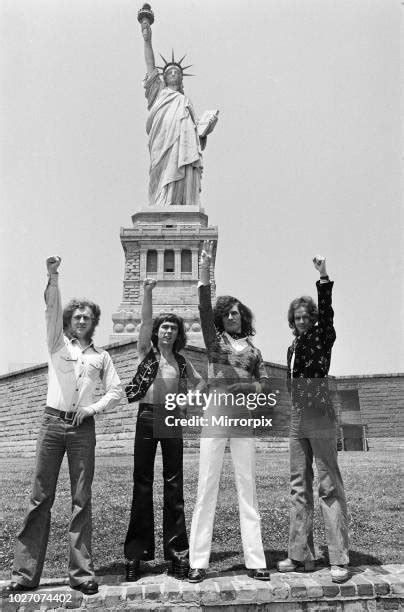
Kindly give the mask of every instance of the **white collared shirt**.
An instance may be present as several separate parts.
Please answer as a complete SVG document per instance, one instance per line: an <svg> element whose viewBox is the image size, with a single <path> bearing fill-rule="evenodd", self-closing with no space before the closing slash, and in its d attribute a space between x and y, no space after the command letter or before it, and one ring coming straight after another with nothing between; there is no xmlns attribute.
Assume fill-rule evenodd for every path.
<svg viewBox="0 0 404 612"><path fill-rule="evenodd" d="M47 406L66 412L76 411L78 407L87 407L91 405L95 412L116 406L123 397L121 383L110 356L106 351L95 347L92 343L83 350L77 339L69 339L63 332L63 317L60 292L58 286L58 274L51 274L45 292L47 339L49 354L49 358ZM97 387L101 381L105 393L98 401L94 400Z"/></svg>

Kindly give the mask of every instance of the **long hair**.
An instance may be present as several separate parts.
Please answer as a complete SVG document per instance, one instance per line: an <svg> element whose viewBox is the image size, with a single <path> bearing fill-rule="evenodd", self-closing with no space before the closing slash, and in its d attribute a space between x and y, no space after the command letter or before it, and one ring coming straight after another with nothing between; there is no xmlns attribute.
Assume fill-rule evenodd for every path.
<svg viewBox="0 0 404 612"><path fill-rule="evenodd" d="M245 336L251 336L255 335L256 331L253 324L254 317L252 311L245 305L236 298L232 296L225 295L217 298L215 306L213 310L214 318L214 322L217 330L220 332L224 332L223 317L228 314L228 313L234 305L237 305L241 316L241 333Z"/></svg>
<svg viewBox="0 0 404 612"><path fill-rule="evenodd" d="M293 331L293 333L296 337L298 334L294 320L294 316L295 312L298 308L302 306L306 308L309 316L311 324L314 325L318 320L318 309L316 304L312 297L308 296L302 296L293 300L290 304L288 311L288 320L289 326Z"/></svg>
<svg viewBox="0 0 404 612"><path fill-rule="evenodd" d="M101 312L100 307L93 302L85 298L74 298L70 300L63 310L63 329L67 336L71 336L71 321L73 313L76 309L83 309L87 307L91 310L93 316L92 325L89 334L90 340L94 333L95 328L99 323Z"/></svg>
<svg viewBox="0 0 404 612"><path fill-rule="evenodd" d="M154 347L158 350L158 332L161 324L165 322L169 322L177 324L178 328L178 334L173 346L173 352L177 353L186 346L187 339L185 329L183 318L173 313L169 313L160 315L154 318L153 323L151 340Z"/></svg>

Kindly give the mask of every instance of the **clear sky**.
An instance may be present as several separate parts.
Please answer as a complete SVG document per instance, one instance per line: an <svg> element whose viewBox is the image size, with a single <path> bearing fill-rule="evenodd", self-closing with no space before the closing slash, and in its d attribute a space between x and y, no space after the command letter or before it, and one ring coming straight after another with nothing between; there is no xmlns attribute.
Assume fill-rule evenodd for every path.
<svg viewBox="0 0 404 612"><path fill-rule="evenodd" d="M211 223L220 226L216 268L217 292L236 295L255 311L258 334L255 340L267 360L285 362L286 348L292 337L285 317L290 300L301 294L314 294L317 275L310 260L316 252L327 256L329 274L335 281L335 323L337 334L331 372L336 375L403 371L402 258L403 232L400 199L400 128L399 83L400 2L388 0L154 0L153 47L167 58L173 46L179 58L185 53L195 75L185 80L185 89L199 115L206 109L220 108L220 121L207 143L201 201ZM1 247L0 256L1 308L1 339L0 372L6 372L9 364L28 364L46 361L43 291L46 281L44 259L51 254L62 255L61 282L63 299L85 295L100 303L103 317L96 336L98 344L107 344L112 328L111 314L121 302L124 258L119 236L120 226L131 226L131 215L147 204L148 158L145 122L147 114L142 82L145 72L143 44L137 17L138 4L132 0L0 0L1 53L0 146Z"/></svg>

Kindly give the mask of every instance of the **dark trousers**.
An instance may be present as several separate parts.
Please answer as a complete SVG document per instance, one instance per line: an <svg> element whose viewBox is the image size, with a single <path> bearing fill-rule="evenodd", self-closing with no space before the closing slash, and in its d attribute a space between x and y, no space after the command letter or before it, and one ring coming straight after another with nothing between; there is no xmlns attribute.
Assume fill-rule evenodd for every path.
<svg viewBox="0 0 404 612"><path fill-rule="evenodd" d="M314 509L313 490L313 456L317 466L319 485L319 500L325 526L325 531L331 565L340 565L349 563L348 537L348 525L347 508L343 483L337 460L336 440L332 438L290 438L290 459L291 507L289 549L289 557L297 561L314 560L315 556L313 537L313 513Z"/></svg>
<svg viewBox="0 0 404 612"><path fill-rule="evenodd" d="M69 528L69 578L72 587L95 578L91 554L91 488L94 471L95 437L95 426L93 418L85 419L79 427L73 427L71 423L66 423L58 417L45 414L41 426L37 443L36 462L29 508L20 532L17 537L12 576L13 580L28 587L36 587L39 583L44 563L49 534L52 508L60 469L64 454L67 453L72 501L72 513Z"/></svg>
<svg viewBox="0 0 404 612"><path fill-rule="evenodd" d="M154 465L157 445L160 440L163 464L164 494L163 521L163 536L164 558L168 560L179 560L188 558L188 541L185 524L183 490L183 443L181 429L175 428L170 438L154 437L155 433L156 407L151 407L139 410L136 428L134 451L133 494L130 521L124 547L126 559L153 560L155 551L153 497Z"/></svg>

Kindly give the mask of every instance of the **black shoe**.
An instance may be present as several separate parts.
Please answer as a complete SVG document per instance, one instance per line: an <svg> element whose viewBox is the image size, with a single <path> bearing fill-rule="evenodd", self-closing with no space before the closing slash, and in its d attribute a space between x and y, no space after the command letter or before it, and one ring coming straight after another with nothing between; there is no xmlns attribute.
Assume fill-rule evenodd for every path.
<svg viewBox="0 0 404 612"><path fill-rule="evenodd" d="M137 558L132 560L126 560L125 563L125 570L126 582L133 582L137 580L139 576L139 570L140 562Z"/></svg>
<svg viewBox="0 0 404 612"><path fill-rule="evenodd" d="M2 588L1 594L2 598L5 598L12 594L34 590L39 587L32 587L26 586L16 582L12 582L6 586Z"/></svg>
<svg viewBox="0 0 404 612"><path fill-rule="evenodd" d="M187 577L190 569L188 559L176 559L172 561L172 572L177 578L182 579Z"/></svg>
<svg viewBox="0 0 404 612"><path fill-rule="evenodd" d="M91 580L72 587L73 589L81 591L83 594L88 595L93 595L97 593L98 593L98 583L93 580Z"/></svg>
<svg viewBox="0 0 404 612"><path fill-rule="evenodd" d="M270 580L270 573L268 569L266 568L256 568L258 569L253 569L248 572L250 577L257 580L268 581Z"/></svg>
<svg viewBox="0 0 404 612"><path fill-rule="evenodd" d="M204 569L192 568L189 569L188 577L188 581L192 583L196 583L200 582L204 580L206 576L206 570Z"/></svg>

